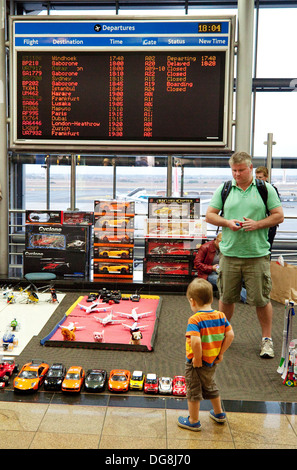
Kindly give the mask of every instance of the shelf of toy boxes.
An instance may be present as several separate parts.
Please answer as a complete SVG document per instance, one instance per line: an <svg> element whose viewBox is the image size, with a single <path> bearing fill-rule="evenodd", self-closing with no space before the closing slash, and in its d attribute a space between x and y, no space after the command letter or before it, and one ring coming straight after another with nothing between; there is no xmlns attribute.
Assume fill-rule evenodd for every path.
<svg viewBox="0 0 297 470"><path fill-rule="evenodd" d="M195 253L201 244L206 240L207 232L207 227L205 221L200 218L200 198L149 198L148 203L148 215L145 225L145 255L143 271L143 280L148 281L175 280L186 280L193 278L193 264Z"/></svg>
<svg viewBox="0 0 297 470"><path fill-rule="evenodd" d="M30 211L26 210L25 239L25 250L23 253L23 275L33 272L41 272L54 273L58 279L79 278L87 279L90 275L91 253L91 246L93 219L93 212L41 210Z"/></svg>
<svg viewBox="0 0 297 470"><path fill-rule="evenodd" d="M133 201L107 200L96 200L94 203L94 239L93 282L99 281L103 278L108 280L117 279L132 281L133 277L134 236L135 203Z"/></svg>

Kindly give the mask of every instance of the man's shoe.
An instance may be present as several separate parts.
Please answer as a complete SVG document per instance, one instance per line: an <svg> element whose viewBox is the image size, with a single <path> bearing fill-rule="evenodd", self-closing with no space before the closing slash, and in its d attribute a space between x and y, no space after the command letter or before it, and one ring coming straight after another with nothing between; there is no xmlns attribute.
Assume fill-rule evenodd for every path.
<svg viewBox="0 0 297 470"><path fill-rule="evenodd" d="M273 342L272 341L270 338L263 338L262 341L261 348L260 357L265 358L273 358L274 356Z"/></svg>

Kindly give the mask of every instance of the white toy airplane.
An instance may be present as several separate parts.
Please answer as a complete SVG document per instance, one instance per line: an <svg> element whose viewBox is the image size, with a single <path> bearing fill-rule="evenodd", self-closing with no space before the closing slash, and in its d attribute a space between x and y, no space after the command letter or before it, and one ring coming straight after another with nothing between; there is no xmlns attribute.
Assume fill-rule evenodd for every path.
<svg viewBox="0 0 297 470"><path fill-rule="evenodd" d="M73 331L75 327L76 330L81 330L85 328L85 326L75 326L79 323L75 322L68 322L70 323L66 326L63 325L59 325L59 328L64 329L68 329L69 331Z"/></svg>
<svg viewBox="0 0 297 470"><path fill-rule="evenodd" d="M106 316L107 317L102 318L94 316L94 317L96 320L97 321L104 325L111 324L115 324L122 323L121 320L116 320L114 319L112 311Z"/></svg>
<svg viewBox="0 0 297 470"><path fill-rule="evenodd" d="M110 306L106 306L102 307L100 306L105 304L99 304L99 302L94 302L89 306L85 306L81 304L78 304L80 308L81 309L86 310L84 311L88 314L93 313L105 312L111 309L111 307Z"/></svg>
<svg viewBox="0 0 297 470"><path fill-rule="evenodd" d="M129 325L122 323L122 324L125 329L129 329L131 331L140 330L148 327L148 325L145 325L141 326L137 324L139 323L135 322L131 325Z"/></svg>
<svg viewBox="0 0 297 470"><path fill-rule="evenodd" d="M150 313L154 313L152 312L145 312L138 314L136 311L137 307L132 309L131 313L117 312L115 312L121 316L125 316L128 318L132 318L136 323L140 318L144 317L147 317Z"/></svg>

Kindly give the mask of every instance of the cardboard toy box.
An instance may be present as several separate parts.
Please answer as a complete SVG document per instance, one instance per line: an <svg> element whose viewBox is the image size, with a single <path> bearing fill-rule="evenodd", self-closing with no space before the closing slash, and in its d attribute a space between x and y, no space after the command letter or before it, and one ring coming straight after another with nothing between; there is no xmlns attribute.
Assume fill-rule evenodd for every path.
<svg viewBox="0 0 297 470"><path fill-rule="evenodd" d="M188 198L182 197L178 198L150 197L148 200L148 218L183 219L195 219L200 218L200 198Z"/></svg>
<svg viewBox="0 0 297 470"><path fill-rule="evenodd" d="M102 216L95 216L94 226L97 229L107 230L112 231L119 230L134 229L134 216L129 216L125 214L123 215L118 214L114 215L107 214Z"/></svg>
<svg viewBox="0 0 297 470"><path fill-rule="evenodd" d="M188 259L174 258L167 259L163 258L152 258L146 259L145 257L144 262L143 273L144 279L158 279L162 278L187 279L191 278L192 274L192 260Z"/></svg>
<svg viewBox="0 0 297 470"><path fill-rule="evenodd" d="M192 257L198 241L192 239L188 240L178 239L167 239L149 238L145 238L145 254L146 258L151 257L172 257L187 258Z"/></svg>
<svg viewBox="0 0 297 470"><path fill-rule="evenodd" d="M62 224L63 212L58 210L59 211L51 210L26 210L26 224Z"/></svg>
<svg viewBox="0 0 297 470"><path fill-rule="evenodd" d="M89 227L54 225L26 225L25 230L25 248L28 249L49 250L47 249L87 252L89 251Z"/></svg>
<svg viewBox="0 0 297 470"><path fill-rule="evenodd" d="M120 259L122 260L94 260L93 267L93 273L94 278L108 278L106 279L115 278L133 278L133 260L126 260Z"/></svg>
<svg viewBox="0 0 297 470"><path fill-rule="evenodd" d="M135 205L134 201L107 200L94 200L94 213L96 217L106 215L114 216L121 215L127 215L134 216L135 212Z"/></svg>
<svg viewBox="0 0 297 470"><path fill-rule="evenodd" d="M93 225L94 223L94 213L92 212L76 211L67 211L63 213L63 224L66 225Z"/></svg>
<svg viewBox="0 0 297 470"><path fill-rule="evenodd" d="M54 273L59 279L74 278L88 278L90 271L90 265L88 257L86 253L82 252L51 250L40 250L36 249L32 250L28 249L23 252L23 270L24 274L32 272L43 272Z"/></svg>
<svg viewBox="0 0 297 470"><path fill-rule="evenodd" d="M103 230L95 228L94 229L94 243L97 244L103 243L112 244L133 244L134 240L134 236L133 238L134 233L133 231L115 230Z"/></svg>
<svg viewBox="0 0 297 470"><path fill-rule="evenodd" d="M101 245L97 246L98 245L94 246L94 259L133 259L133 248L124 245L118 246L120 245L112 246Z"/></svg>

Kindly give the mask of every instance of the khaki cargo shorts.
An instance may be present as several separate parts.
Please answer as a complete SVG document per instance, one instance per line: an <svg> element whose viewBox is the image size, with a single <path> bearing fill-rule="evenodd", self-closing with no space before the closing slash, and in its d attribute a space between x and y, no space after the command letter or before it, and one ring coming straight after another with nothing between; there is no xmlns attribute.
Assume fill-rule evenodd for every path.
<svg viewBox="0 0 297 470"><path fill-rule="evenodd" d="M272 285L270 270L270 255L257 258L244 258L228 257L221 254L220 257L219 272L217 281L217 285L220 295L220 299L223 303L230 304L240 301L240 293L242 286L242 281L244 281L247 294L247 304L258 307L263 307L270 302L270 293Z"/></svg>
<svg viewBox="0 0 297 470"><path fill-rule="evenodd" d="M188 400L193 401L200 401L204 399L208 400L219 397L219 391L215 381L215 373L217 365L210 367L204 365L201 367L195 369L191 363L186 362L185 367L185 378L186 382L187 390L186 396Z"/></svg>

